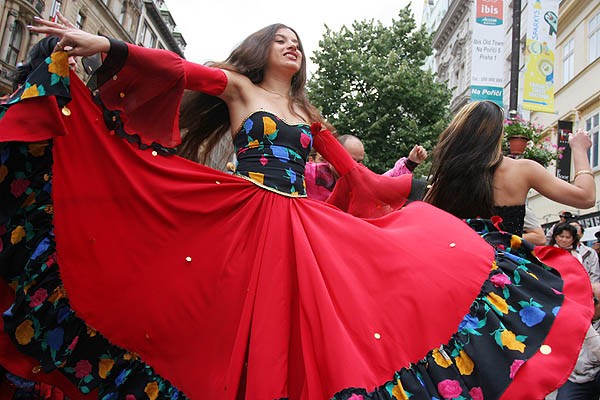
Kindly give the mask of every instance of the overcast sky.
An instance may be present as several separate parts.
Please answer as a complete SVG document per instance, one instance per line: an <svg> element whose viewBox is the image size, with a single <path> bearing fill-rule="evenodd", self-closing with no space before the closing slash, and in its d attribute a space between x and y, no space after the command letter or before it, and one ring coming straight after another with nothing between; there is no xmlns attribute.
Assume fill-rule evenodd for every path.
<svg viewBox="0 0 600 400"><path fill-rule="evenodd" d="M397 18L400 9L410 3L416 21L420 24L423 0L309 0L290 2L278 0L212 0L206 1L178 0L166 0L166 4L187 44L185 55L188 60L196 62L221 61L227 57L232 49L248 35L272 23L283 23L295 29L298 33L309 56L318 46L318 42L323 37L325 23L329 28L338 31L343 25L350 26L354 20L378 20L388 26L393 18Z"/></svg>

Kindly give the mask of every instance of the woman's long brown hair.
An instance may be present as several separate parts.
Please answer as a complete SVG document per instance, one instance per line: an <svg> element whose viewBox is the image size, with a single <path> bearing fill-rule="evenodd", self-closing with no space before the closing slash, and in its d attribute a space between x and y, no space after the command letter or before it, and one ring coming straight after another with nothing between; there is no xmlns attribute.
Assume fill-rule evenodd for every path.
<svg viewBox="0 0 600 400"><path fill-rule="evenodd" d="M278 30L284 28L292 30L298 38L298 47L303 56L300 70L293 76L290 91L290 101L288 105L291 112L297 115L294 109L295 105L308 116L311 122L320 120L319 112L309 102L305 92L306 76L306 56L301 42L297 34L293 29L281 24L272 24L250 35L236 48L223 63L211 63L212 66L237 72L246 76L255 84L262 82L269 55L269 51ZM231 129L228 108L222 100L216 97L197 92L187 92L184 97L180 111L180 127L183 133L182 142L178 149L178 154L194 161L205 163L208 155L223 135Z"/></svg>
<svg viewBox="0 0 600 400"><path fill-rule="evenodd" d="M494 200L493 195L493 177L496 169L502 161L503 112L501 108L493 102L483 101L468 104L459 111L450 124L441 134L433 151L430 183L431 187L424 200L461 218L479 217L488 218L493 215Z"/></svg>

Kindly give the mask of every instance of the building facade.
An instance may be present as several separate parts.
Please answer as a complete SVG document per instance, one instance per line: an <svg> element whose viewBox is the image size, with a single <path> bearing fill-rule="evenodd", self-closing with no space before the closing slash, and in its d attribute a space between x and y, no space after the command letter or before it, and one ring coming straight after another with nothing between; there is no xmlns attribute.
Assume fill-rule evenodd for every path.
<svg viewBox="0 0 600 400"><path fill-rule="evenodd" d="M472 38L471 31L471 12L473 4L473 0L450 0L446 11L433 37L433 45L435 62L438 81L447 82L448 86L453 90L450 111L452 115L470 100L471 52L471 42Z"/></svg>
<svg viewBox="0 0 600 400"><path fill-rule="evenodd" d="M184 38L176 29L176 25L171 14L167 8L164 1L158 0L143 0L142 14L139 23L135 43L145 47L167 49L172 51L183 57L186 45Z"/></svg>
<svg viewBox="0 0 600 400"><path fill-rule="evenodd" d="M19 63L25 60L30 49L43 35L31 34L25 26L34 24L34 16L48 20L58 11L80 28L86 31L149 47L164 48L183 56L186 43L181 34L177 32L175 23L163 1L133 0L0 0L0 96L12 92L11 77ZM83 77L83 69L79 67L78 74ZM152 37L156 38L153 42Z"/></svg>
<svg viewBox="0 0 600 400"><path fill-rule="evenodd" d="M4 95L12 90L11 77L16 70L16 65L23 60L31 47L38 39L27 30L26 25L32 25L35 17L44 18L46 10L48 7L47 1L43 0L0 0L0 84L0 95Z"/></svg>
<svg viewBox="0 0 600 400"><path fill-rule="evenodd" d="M426 30L430 34L434 34L438 29L448 9L449 0L426 0L423 7L421 20ZM435 49L432 55L426 59L424 69L432 71L437 71L437 66L435 60Z"/></svg>

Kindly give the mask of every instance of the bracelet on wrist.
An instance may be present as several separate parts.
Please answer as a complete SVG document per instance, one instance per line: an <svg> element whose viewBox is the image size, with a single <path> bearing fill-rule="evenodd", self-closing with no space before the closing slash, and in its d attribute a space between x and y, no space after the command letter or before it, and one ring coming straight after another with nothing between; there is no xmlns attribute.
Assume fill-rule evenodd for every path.
<svg viewBox="0 0 600 400"><path fill-rule="evenodd" d="M574 179L581 175L582 175L586 174L591 176L594 177L594 175L592 171L590 170L581 170L577 172L576 172L574 176Z"/></svg>

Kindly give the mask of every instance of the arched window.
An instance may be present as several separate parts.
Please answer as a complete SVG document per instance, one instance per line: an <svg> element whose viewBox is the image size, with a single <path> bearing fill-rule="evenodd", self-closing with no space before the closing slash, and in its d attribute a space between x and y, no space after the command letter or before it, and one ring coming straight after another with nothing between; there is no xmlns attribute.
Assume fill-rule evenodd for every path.
<svg viewBox="0 0 600 400"><path fill-rule="evenodd" d="M17 64L19 54L23 38L23 26L18 21L14 21L12 28L12 30L5 60L8 64L13 65Z"/></svg>

